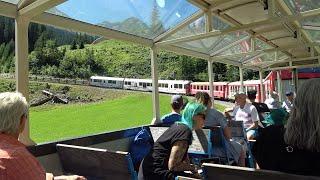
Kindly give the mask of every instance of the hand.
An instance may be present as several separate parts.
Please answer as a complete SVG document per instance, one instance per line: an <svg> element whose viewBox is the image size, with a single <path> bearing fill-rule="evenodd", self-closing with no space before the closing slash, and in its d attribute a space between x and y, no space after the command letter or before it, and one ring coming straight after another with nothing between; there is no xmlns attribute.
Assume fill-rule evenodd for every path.
<svg viewBox="0 0 320 180"><path fill-rule="evenodd" d="M61 176L57 176L52 179L57 180L86 180L86 178L82 176L74 175L67 176L63 175Z"/></svg>

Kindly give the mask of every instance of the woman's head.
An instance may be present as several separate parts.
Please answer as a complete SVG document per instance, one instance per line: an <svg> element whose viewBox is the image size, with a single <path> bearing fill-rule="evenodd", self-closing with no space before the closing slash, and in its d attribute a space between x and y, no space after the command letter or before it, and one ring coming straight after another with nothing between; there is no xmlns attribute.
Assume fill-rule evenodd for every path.
<svg viewBox="0 0 320 180"><path fill-rule="evenodd" d="M289 118L285 134L285 141L286 143L297 147L302 149L306 149L315 151L320 152L320 116L319 112L320 106L320 79L311 79L302 84L298 90L296 97L294 101L294 105Z"/></svg>
<svg viewBox="0 0 320 180"><path fill-rule="evenodd" d="M16 135L14 134L18 134L23 130L24 126L24 122L22 122L22 119L25 119L28 113L28 105L26 100L25 97L23 97L21 93L13 92L3 92L5 93L0 93L0 133L11 134Z"/></svg>
<svg viewBox="0 0 320 180"><path fill-rule="evenodd" d="M206 107L203 105L195 102L191 102L187 104L182 114L182 116L181 121L177 122L187 125L190 129L201 129L204 125L205 116L206 112Z"/></svg>
<svg viewBox="0 0 320 180"><path fill-rule="evenodd" d="M208 93L204 92L198 92L195 94L196 102L197 102L204 105L205 106L209 108L212 106L211 98L210 97Z"/></svg>

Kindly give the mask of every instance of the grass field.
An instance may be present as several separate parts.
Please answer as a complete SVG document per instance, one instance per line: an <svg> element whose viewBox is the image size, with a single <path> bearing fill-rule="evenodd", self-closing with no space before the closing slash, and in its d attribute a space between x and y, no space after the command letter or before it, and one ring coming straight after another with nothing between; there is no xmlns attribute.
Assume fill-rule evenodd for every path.
<svg viewBox="0 0 320 180"><path fill-rule="evenodd" d="M31 108L30 113L31 136L34 141L38 143L52 141L74 137L82 136L102 132L122 129L149 124L152 118L152 105L151 94L141 93L135 93L130 95L114 100L91 104L81 104L67 105L69 106L62 105L51 107L49 106L45 108ZM170 108L169 104L170 100L170 96L166 95L160 95L160 110L161 115L170 112ZM219 109L223 109L225 107L217 105Z"/></svg>

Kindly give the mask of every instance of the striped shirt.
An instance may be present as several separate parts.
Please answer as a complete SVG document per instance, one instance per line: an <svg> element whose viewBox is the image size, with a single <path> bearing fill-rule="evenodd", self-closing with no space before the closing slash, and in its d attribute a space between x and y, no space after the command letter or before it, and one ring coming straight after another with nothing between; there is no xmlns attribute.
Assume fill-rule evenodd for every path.
<svg viewBox="0 0 320 180"><path fill-rule="evenodd" d="M24 180L28 179L37 180L46 180L46 175L45 171L36 158L27 151L26 147L15 138L11 136L4 134L0 134L0 180Z"/></svg>

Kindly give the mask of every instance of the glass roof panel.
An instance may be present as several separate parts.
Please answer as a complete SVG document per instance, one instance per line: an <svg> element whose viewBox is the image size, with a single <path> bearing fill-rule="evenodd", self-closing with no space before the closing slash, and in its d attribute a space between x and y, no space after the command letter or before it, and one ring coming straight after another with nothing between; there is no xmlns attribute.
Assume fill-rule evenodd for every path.
<svg viewBox="0 0 320 180"><path fill-rule="evenodd" d="M18 4L19 0L0 0L1 1L8 2L14 4Z"/></svg>
<svg viewBox="0 0 320 180"><path fill-rule="evenodd" d="M57 6L47 12L92 24L101 26L144 37L151 39L173 27L187 18L200 9L187 2L187 0L178 0L174 1L168 0L153 0L149 1L141 0L89 0L69 0Z"/></svg>
<svg viewBox="0 0 320 180"><path fill-rule="evenodd" d="M227 35L221 36L220 35L219 39L216 44L213 44L212 47L209 48L211 53L213 53L220 50L220 49L224 48L233 42L234 42L243 38L249 35L246 33L232 33ZM241 41L243 42L239 43L242 48L243 46L243 50L239 51L235 51L235 53L245 52L246 49L250 49L250 45L249 41ZM217 54L224 54L226 53L221 52ZM237 46L239 45L234 45ZM228 51L227 49L226 51ZM232 50L232 47L231 48Z"/></svg>
<svg viewBox="0 0 320 180"><path fill-rule="evenodd" d="M318 0L285 0L285 2L292 12L295 14L315 9L320 8L320 1Z"/></svg>
<svg viewBox="0 0 320 180"><path fill-rule="evenodd" d="M214 30L224 30L230 27L231 26L226 23L222 21L218 18L215 16L213 16L212 21L212 25Z"/></svg>
<svg viewBox="0 0 320 180"><path fill-rule="evenodd" d="M180 38L184 37L189 36L200 34L205 32L205 19L203 16L191 23L187 26L178 31L167 38L168 39L173 39Z"/></svg>
<svg viewBox="0 0 320 180"><path fill-rule="evenodd" d="M304 21L301 21L302 28L308 33L313 41L320 41L320 21L319 17L311 17L313 18L309 18L302 20Z"/></svg>
<svg viewBox="0 0 320 180"><path fill-rule="evenodd" d="M258 50L262 50L274 48L272 46L264 42L259 39L255 38L254 42L255 40L255 49Z"/></svg>
<svg viewBox="0 0 320 180"><path fill-rule="evenodd" d="M187 42L181 43L179 44L175 44L176 46L181 47L195 51L203 53L208 54L208 49L206 48L204 43L202 42L204 41L198 40L197 41Z"/></svg>

